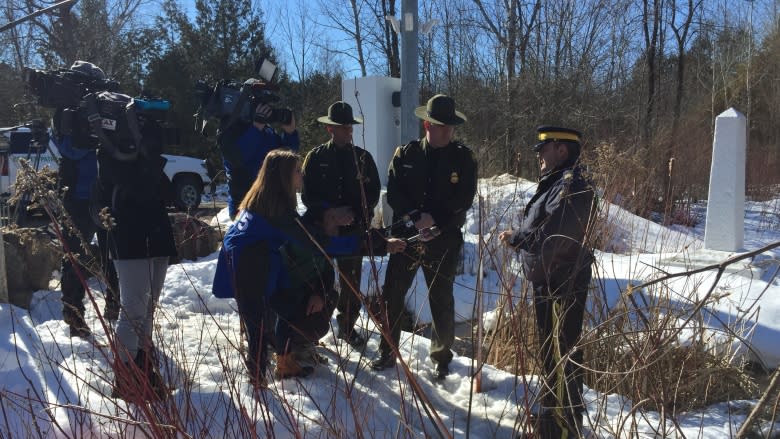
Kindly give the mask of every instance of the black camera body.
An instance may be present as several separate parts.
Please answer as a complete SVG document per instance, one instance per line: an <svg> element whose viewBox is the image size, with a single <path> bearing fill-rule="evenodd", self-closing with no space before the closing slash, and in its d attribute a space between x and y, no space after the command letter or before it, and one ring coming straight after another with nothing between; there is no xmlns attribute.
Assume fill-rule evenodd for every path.
<svg viewBox="0 0 780 439"><path fill-rule="evenodd" d="M28 90L38 98L38 104L44 107L56 109L53 126L54 135L64 135L72 137L74 147L85 149L92 149L104 146L119 150L125 149L130 150L136 149L140 143L139 127L152 123L160 127L154 130L156 138L151 140L166 145L179 144L179 130L166 122L170 101L145 95L135 98L117 92L120 83L103 77L101 70L99 77L77 70L69 69L47 70L25 69L24 76Z"/></svg>
<svg viewBox="0 0 780 439"><path fill-rule="evenodd" d="M120 83L107 79L99 79L78 71L68 69L48 70L42 70L25 68L24 73L25 81L31 92L38 97L38 104L44 107L53 108L73 107L77 106L83 97L90 93L105 91L117 91Z"/></svg>
<svg viewBox="0 0 780 439"><path fill-rule="evenodd" d="M170 107L170 101L157 98L140 97L135 98L119 93L105 91L86 95L76 107L60 108L54 115L54 130L57 135L67 135L73 139L73 146L82 149L94 149L108 143L122 150L132 151L139 145L139 129L150 122L159 125L160 129L156 131L160 138L155 140L164 145L175 145L180 143L180 134L178 129L169 125L165 118Z"/></svg>
<svg viewBox="0 0 780 439"><path fill-rule="evenodd" d="M275 86L257 79L252 78L242 83L229 79L218 81L214 87L202 80L197 82L194 90L200 106L196 115L196 130L202 130L200 126L203 120L214 118L219 119L221 123L231 123L235 121L250 123L254 122L288 124L292 122L292 111L286 108L278 108L273 105L280 100ZM255 110L260 103L267 105L272 108L268 114L260 115Z"/></svg>

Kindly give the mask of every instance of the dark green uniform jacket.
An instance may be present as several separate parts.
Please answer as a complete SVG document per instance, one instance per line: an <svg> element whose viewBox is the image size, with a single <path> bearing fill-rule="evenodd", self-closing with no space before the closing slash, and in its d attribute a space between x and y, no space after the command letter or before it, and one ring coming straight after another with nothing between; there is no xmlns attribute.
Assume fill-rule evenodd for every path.
<svg viewBox="0 0 780 439"><path fill-rule="evenodd" d="M376 165L370 153L361 148L350 145L339 147L330 142L319 146L308 153L303 166L304 179L302 199L308 210L314 217L320 217L323 210L334 207L348 206L352 208L356 218L362 218L364 196L367 215L364 226L369 224L380 195L380 181ZM361 191L361 180L363 187Z"/></svg>
<svg viewBox="0 0 780 439"><path fill-rule="evenodd" d="M443 235L458 232L465 222L467 210L472 206L477 187L477 164L472 152L469 148L458 142L452 142L445 147L435 148L428 145L427 140L424 138L397 148L390 164L387 185L387 199L393 210L393 223L397 222L405 215L414 210L430 213Z"/></svg>

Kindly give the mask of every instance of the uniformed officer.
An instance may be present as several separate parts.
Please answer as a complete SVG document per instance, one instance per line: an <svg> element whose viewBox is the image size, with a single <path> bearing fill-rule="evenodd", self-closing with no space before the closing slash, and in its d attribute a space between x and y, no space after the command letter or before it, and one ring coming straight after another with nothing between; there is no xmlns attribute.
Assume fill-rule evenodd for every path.
<svg viewBox="0 0 780 439"><path fill-rule="evenodd" d="M374 209L379 199L381 185L376 165L370 153L363 149L352 144L353 125L362 123L361 119L353 117L353 111L348 103L340 101L332 104L328 109L328 114L317 119L324 125L331 138L328 142L315 148L307 154L303 167L303 178L302 200L307 208L307 214L319 217L329 208L348 207L352 209L355 219L352 225L340 227L339 236L364 234L371 222ZM367 341L354 327L361 307L360 292L362 256L345 256L336 259L341 278L339 295L337 306L338 313L337 318L338 328L337 337L346 341L355 348L362 348Z"/></svg>
<svg viewBox="0 0 780 439"><path fill-rule="evenodd" d="M535 431L537 438L578 438L582 436L582 423L584 407L582 399L583 385L582 363L584 354L577 344L582 331L584 309L590 282L593 256L587 237L594 211L594 192L578 164L581 133L572 129L548 126L537 128L539 142L532 148L538 155L541 174L536 192L526 206L519 229L500 232L500 241L522 252L523 265L526 279L533 285L537 333L543 369L540 404Z"/></svg>
<svg viewBox="0 0 780 439"><path fill-rule="evenodd" d="M370 364L374 370L382 370L395 365L394 349L398 347L401 329L399 319L404 308L405 296L412 283L418 269L422 267L429 293L429 301L433 319L430 356L435 366L435 378L444 379L449 373L449 365L453 355L450 349L454 340L454 311L453 282L463 240L461 229L465 222L467 210L471 207L477 189L477 163L470 148L454 140L454 127L465 122L467 118L456 109L455 101L451 97L440 94L431 98L426 105L415 109L415 115L424 121L425 137L397 148L389 168L387 187L387 200L393 211L393 224L404 223L407 217L414 226L403 231L407 236L421 233L423 242L414 248L410 245L405 253L390 255L382 295L386 308L386 316L382 316L384 331L389 334L395 346L391 346L383 336L379 356ZM434 225L441 233L437 236L430 232Z"/></svg>

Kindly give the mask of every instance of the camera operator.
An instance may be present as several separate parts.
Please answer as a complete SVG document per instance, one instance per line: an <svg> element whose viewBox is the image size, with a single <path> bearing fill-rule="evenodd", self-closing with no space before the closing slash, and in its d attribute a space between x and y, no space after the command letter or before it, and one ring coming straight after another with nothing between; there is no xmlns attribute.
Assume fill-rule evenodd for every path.
<svg viewBox="0 0 780 439"><path fill-rule="evenodd" d="M258 103L253 114L253 121L249 124L240 121L236 121L218 133L217 141L223 154L223 160L229 188L228 207L231 219L235 218L239 204L246 194L255 179L266 156L271 150L279 148L287 148L295 152L299 150L299 137L294 116L291 117L289 123L281 125L281 133L277 133L269 123L272 113L272 108L264 103Z"/></svg>
<svg viewBox="0 0 780 439"><path fill-rule="evenodd" d="M169 182L163 171L166 160L162 156L164 134L161 125L154 120L137 117L129 112L134 108L131 97L106 92L104 107L113 99L115 108L127 109L127 113L113 116L117 123L116 136L111 137L93 124L93 131L100 137L98 187L94 199L96 211L109 212L111 219L107 221L104 214L99 215L104 227L108 228L108 244L114 264L118 273L121 290L121 308L116 330L116 348L114 362L115 381L114 396L130 401L161 399L167 397L167 390L158 371L152 335L155 308L164 283L170 257L177 255L172 229L165 206L164 195ZM91 108L90 121L102 117L104 124L107 119L104 114L96 115ZM128 124L119 126L126 119Z"/></svg>
<svg viewBox="0 0 780 439"><path fill-rule="evenodd" d="M63 311L63 320L68 324L71 336L87 337L92 333L84 318L85 307L83 303L85 292L85 287L67 253L77 255L85 282L87 273L95 273L93 261L87 261L88 247L97 232L99 261L106 285L104 318L110 321L116 321L119 313L119 289L116 271L108 259L106 244L106 232L98 227L92 220L89 213L89 205L90 191L98 172L96 145L74 144L74 142L88 142L83 139L75 139L70 135L63 134L61 127L63 107L55 111L53 139L60 155L59 166L59 186L67 188L63 196L63 205L73 227L68 227L63 223L65 254L62 259L61 272L61 280ZM94 64L77 60L70 68L99 80L105 80L105 73Z"/></svg>

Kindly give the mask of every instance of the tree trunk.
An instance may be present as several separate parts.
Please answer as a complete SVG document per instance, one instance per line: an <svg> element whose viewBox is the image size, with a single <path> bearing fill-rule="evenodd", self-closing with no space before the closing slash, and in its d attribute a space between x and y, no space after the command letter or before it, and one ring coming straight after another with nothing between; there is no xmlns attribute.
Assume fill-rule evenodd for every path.
<svg viewBox="0 0 780 439"><path fill-rule="evenodd" d="M359 12L356 0L350 0L352 12L352 17L354 25L354 36L357 52L357 60L361 70L361 77L367 76L366 62L365 61L363 47L363 40L361 30Z"/></svg>

